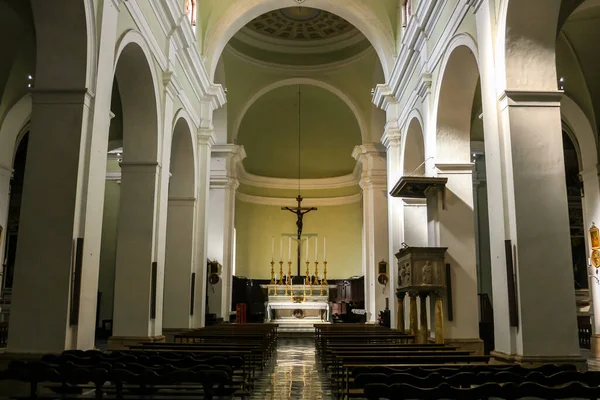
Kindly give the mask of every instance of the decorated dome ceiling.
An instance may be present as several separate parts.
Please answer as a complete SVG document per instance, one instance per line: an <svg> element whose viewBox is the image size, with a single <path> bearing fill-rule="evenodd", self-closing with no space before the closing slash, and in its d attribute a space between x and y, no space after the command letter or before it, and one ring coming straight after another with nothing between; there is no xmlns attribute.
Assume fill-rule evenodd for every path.
<svg viewBox="0 0 600 400"><path fill-rule="evenodd" d="M332 13L319 9L304 7L289 7L272 11L264 14L251 21L237 33L229 42L229 48L236 52L252 59L274 64L284 65L311 66L329 64L344 60L363 53L372 47L370 43L360 31L346 20Z"/></svg>
<svg viewBox="0 0 600 400"><path fill-rule="evenodd" d="M274 38L289 40L322 40L357 32L356 28L351 24L342 18L338 16L322 10L305 7L291 7L276 10L262 15L250 22L246 27L253 31Z"/></svg>

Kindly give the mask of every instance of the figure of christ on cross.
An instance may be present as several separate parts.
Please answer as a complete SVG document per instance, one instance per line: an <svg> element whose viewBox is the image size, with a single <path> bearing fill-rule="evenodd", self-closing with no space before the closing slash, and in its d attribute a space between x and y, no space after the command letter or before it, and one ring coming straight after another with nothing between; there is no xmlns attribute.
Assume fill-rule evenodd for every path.
<svg viewBox="0 0 600 400"><path fill-rule="evenodd" d="M297 275L301 277L300 258L300 249L301 237L303 229L303 216L309 212L318 209L315 207L302 207L301 203L303 199L300 194L299 194L296 200L298 202L298 206L293 208L287 207L283 207L280 209L289 211L297 215L297 219L296 223L297 227L297 244L298 242L297 251L297 265L298 271Z"/></svg>

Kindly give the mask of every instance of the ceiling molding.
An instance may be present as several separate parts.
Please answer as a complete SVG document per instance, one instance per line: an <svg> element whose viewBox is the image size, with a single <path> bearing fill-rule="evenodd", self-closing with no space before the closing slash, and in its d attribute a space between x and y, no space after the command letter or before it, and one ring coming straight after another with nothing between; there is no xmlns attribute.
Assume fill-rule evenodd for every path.
<svg viewBox="0 0 600 400"><path fill-rule="evenodd" d="M239 182L244 185L260 188L290 190L298 189L298 179L266 177L252 174L246 171L242 163L239 163L237 172ZM338 189L356 186L360 183L355 169L352 174L336 177L329 178L303 179L300 181L300 185L303 190L311 190Z"/></svg>
<svg viewBox="0 0 600 400"><path fill-rule="evenodd" d="M269 206L286 207L297 207L297 200L294 198L281 198L257 196L245 194L238 191L236 194L236 198L241 201L247 203ZM320 198L303 198L303 206L308 207L319 207L336 206L354 204L360 202L363 196L359 193L357 194L342 197Z"/></svg>
<svg viewBox="0 0 600 400"><path fill-rule="evenodd" d="M287 54L321 54L341 50L367 40L365 36L358 30L354 30L334 38L315 41L296 41L267 37L244 26L233 38L246 44L265 51Z"/></svg>
<svg viewBox="0 0 600 400"><path fill-rule="evenodd" d="M284 64L264 61L253 57L242 52L236 49L230 44L225 46L225 51L238 58L255 66L263 68L268 68L277 71L292 73L325 72L342 68L352 64L375 52L374 48L370 46L363 50L355 54L344 59L327 63L311 65L302 65Z"/></svg>

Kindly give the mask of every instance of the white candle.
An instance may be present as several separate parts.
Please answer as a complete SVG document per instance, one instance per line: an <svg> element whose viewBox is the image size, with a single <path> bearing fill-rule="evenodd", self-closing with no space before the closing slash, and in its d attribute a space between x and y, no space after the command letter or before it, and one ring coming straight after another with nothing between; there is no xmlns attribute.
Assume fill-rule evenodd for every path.
<svg viewBox="0 0 600 400"><path fill-rule="evenodd" d="M288 261L291 261L291 237L288 237Z"/></svg>
<svg viewBox="0 0 600 400"><path fill-rule="evenodd" d="M309 241L307 237L306 242L306 260L308 263L309 259Z"/></svg>
<svg viewBox="0 0 600 400"><path fill-rule="evenodd" d="M280 237L280 261L284 260L283 259L283 237Z"/></svg>
<svg viewBox="0 0 600 400"><path fill-rule="evenodd" d="M327 258L326 255L326 237L324 237L324 260L325 262Z"/></svg>
<svg viewBox="0 0 600 400"><path fill-rule="evenodd" d="M318 259L318 240L316 236L315 237L315 256L314 261L317 261Z"/></svg>
<svg viewBox="0 0 600 400"><path fill-rule="evenodd" d="M271 259L273 260L271 260L273 263L274 259L274 238L272 235L272 246L271 257L272 255Z"/></svg>

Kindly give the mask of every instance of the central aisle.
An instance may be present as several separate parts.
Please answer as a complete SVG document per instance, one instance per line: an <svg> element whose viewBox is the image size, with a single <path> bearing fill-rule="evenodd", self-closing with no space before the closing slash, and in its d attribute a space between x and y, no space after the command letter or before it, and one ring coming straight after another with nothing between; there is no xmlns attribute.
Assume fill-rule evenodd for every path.
<svg viewBox="0 0 600 400"><path fill-rule="evenodd" d="M329 387L328 378L318 367L316 359L314 340L310 339L284 339L280 337L273 365L257 380L254 392L250 399L273 400L296 399L319 400L334 399Z"/></svg>

